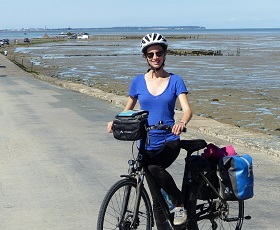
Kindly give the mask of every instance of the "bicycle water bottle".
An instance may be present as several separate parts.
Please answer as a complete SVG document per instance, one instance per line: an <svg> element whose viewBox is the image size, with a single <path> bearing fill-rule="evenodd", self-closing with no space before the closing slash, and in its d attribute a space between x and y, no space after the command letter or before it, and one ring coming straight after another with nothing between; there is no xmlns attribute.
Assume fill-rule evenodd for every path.
<svg viewBox="0 0 280 230"><path fill-rule="evenodd" d="M169 210L170 211L174 209L175 207L175 206L172 202L168 194L162 189L161 188L161 192L168 206Z"/></svg>

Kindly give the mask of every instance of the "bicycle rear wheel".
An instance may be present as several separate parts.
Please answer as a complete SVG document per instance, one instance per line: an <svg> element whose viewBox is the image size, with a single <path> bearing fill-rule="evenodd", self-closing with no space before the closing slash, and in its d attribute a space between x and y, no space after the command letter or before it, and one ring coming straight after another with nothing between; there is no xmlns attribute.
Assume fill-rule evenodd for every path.
<svg viewBox="0 0 280 230"><path fill-rule="evenodd" d="M127 230L134 229L147 230L151 230L153 221L152 209L149 197L145 188L141 188L141 196L140 200L139 211L135 228L131 227L132 223L134 208L135 207L136 191L137 184L135 179L123 179L114 184L107 193L102 203L99 213L97 225L97 230L114 229Z"/></svg>
<svg viewBox="0 0 280 230"><path fill-rule="evenodd" d="M223 201L218 198L203 200L198 199L198 194L205 192L203 191L209 192L209 186L207 190L205 190L205 186L207 186L205 181L201 181L197 186L190 191L189 199L190 209L189 213L191 217L190 226L188 229L203 230L210 229L214 230L218 229L235 230L240 230L242 227L244 216L244 201ZM211 184L217 179L216 172L212 171L204 175L207 177ZM204 196L208 196L205 193Z"/></svg>

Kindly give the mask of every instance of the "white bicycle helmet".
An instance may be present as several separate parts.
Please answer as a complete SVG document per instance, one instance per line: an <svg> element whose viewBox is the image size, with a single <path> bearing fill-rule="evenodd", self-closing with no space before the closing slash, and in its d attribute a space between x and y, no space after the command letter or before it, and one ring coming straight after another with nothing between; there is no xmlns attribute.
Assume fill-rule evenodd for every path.
<svg viewBox="0 0 280 230"><path fill-rule="evenodd" d="M152 45L158 44L164 47L164 49L167 49L168 45L167 41L163 35L156 33L151 33L153 34L148 34L145 36L143 38L140 44L141 48L142 49L140 49L142 53L145 53L147 48Z"/></svg>

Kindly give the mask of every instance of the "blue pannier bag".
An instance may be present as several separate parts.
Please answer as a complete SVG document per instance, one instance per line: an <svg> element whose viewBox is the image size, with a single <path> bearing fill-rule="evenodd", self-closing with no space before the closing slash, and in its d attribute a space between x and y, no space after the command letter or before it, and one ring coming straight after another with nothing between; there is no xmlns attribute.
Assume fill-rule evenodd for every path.
<svg viewBox="0 0 280 230"><path fill-rule="evenodd" d="M252 162L252 157L248 155L237 155L235 156L226 156L219 160L217 174L219 178L220 188L220 194L223 199L231 201L244 200L248 199L253 197L254 193L253 191L254 183L253 167Z"/></svg>

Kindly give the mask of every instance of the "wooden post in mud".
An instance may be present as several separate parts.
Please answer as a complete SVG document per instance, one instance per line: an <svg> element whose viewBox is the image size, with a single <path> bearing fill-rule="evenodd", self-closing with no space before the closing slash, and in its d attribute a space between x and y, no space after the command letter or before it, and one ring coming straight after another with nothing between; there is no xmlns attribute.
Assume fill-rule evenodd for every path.
<svg viewBox="0 0 280 230"><path fill-rule="evenodd" d="M240 47L237 47L237 52L236 56L240 56Z"/></svg>

